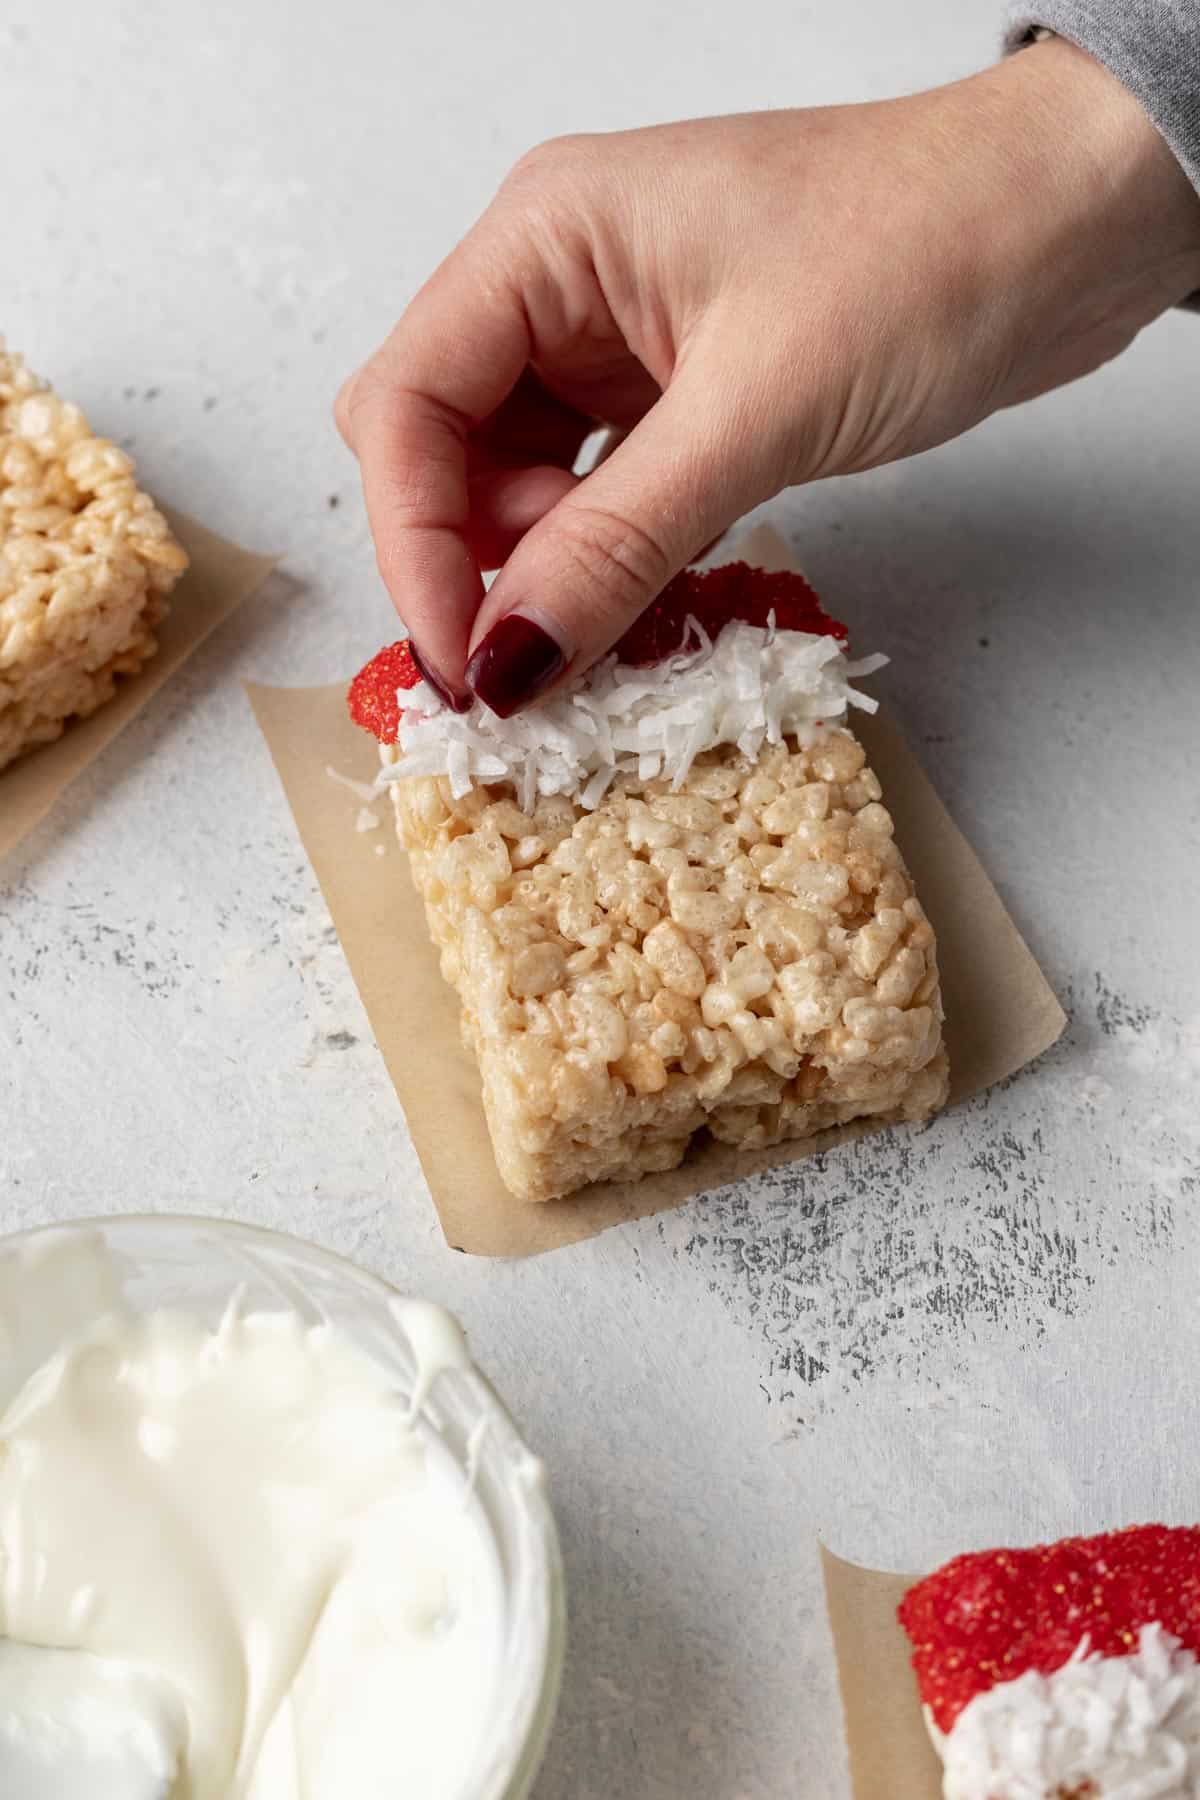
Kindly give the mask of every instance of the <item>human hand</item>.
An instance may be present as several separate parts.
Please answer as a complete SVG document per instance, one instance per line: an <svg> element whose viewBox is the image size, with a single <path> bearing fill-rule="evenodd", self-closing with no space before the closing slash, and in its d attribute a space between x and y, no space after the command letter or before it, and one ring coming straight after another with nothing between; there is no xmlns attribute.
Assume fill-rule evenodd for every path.
<svg viewBox="0 0 1200 1800"><path fill-rule="evenodd" d="M1086 374L1123 349L1146 323L1200 285L1200 201L1138 102L1099 64L1063 40L1049 40L971 79L896 102L734 117L550 142L518 163L488 211L413 301L383 346L340 393L338 424L359 460L381 572L424 668L451 704L468 705L472 692L503 717L604 653L669 579L741 514L786 486L873 467L938 445L1001 409ZM581 481L570 472L585 437L600 421L629 431L611 456ZM486 596L480 570L501 570Z"/></svg>

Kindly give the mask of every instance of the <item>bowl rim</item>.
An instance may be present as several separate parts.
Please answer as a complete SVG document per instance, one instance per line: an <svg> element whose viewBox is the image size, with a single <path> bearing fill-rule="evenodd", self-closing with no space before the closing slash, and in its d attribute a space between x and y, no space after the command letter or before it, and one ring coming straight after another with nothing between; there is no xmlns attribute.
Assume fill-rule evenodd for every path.
<svg viewBox="0 0 1200 1800"><path fill-rule="evenodd" d="M540 1652L541 1674L538 1692L505 1767L479 1772L500 1778L477 1791L478 1800L525 1800L540 1769L556 1717L564 1675L567 1624L564 1565L558 1525L543 1481L524 1486L523 1497L536 1537L546 1588L546 1617ZM384 1303L413 1297L387 1279L340 1252L288 1231L215 1214L168 1211L81 1215L0 1233L0 1257L33 1241L77 1233L117 1231L127 1228L160 1231L165 1237L202 1227L220 1236L253 1241L266 1246L286 1245L363 1283ZM469 1335L465 1333L469 1362L466 1372L515 1445L533 1461L541 1461L529 1447L506 1402L475 1358ZM396 1334L404 1336L403 1324L392 1314Z"/></svg>

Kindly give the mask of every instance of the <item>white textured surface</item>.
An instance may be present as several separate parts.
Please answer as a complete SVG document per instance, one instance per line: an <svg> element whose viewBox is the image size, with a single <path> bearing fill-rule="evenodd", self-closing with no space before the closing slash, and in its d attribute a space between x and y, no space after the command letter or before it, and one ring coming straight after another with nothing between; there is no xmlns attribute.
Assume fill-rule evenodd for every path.
<svg viewBox="0 0 1200 1800"><path fill-rule="evenodd" d="M574 1633L562 1718L536 1800L844 1800L843 1754L813 1544L822 1531L843 1554L913 1566L1006 1536L1052 1536L1158 1514L1195 1519L1200 996L1194 915L1200 829L1195 685L1200 649L1200 319L1165 320L1114 369L918 462L789 498L773 508L830 605L894 664L872 684L909 730L1075 1017L1069 1037L1038 1069L919 1135L870 1141L530 1265L498 1266L454 1257L442 1247L395 1103L238 680L318 681L351 669L390 635L350 467L329 423L330 395L526 144L555 132L713 110L880 94L966 70L989 55L999 26L988 0L670 3L385 5L364 0L46 7L10 0L0 24L0 112L5 126L3 328L98 424L137 451L151 485L227 533L286 554L270 590L197 656L0 874L0 1225L144 1205L212 1210L301 1231L455 1307L553 1470L572 1581Z"/></svg>

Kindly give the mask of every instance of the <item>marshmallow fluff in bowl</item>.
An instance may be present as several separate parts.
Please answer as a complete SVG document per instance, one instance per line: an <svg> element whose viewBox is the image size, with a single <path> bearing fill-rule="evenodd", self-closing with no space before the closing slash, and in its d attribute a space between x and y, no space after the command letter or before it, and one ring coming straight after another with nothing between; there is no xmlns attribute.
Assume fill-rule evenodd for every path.
<svg viewBox="0 0 1200 1800"><path fill-rule="evenodd" d="M22 1235L0 1242L0 1792L6 1800L375 1800L518 1800L531 1784L553 1713L562 1653L562 1569L541 1473L447 1315L299 1242L215 1221L138 1218Z"/></svg>

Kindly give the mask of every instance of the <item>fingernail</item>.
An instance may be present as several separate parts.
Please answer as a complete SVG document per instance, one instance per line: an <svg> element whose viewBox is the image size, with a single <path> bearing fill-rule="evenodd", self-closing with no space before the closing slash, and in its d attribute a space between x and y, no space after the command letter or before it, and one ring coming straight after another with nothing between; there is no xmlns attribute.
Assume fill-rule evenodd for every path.
<svg viewBox="0 0 1200 1800"><path fill-rule="evenodd" d="M412 660L422 678L434 691L445 705L457 714L468 712L473 702L470 695L455 695L432 668L421 654L414 640L410 636L409 645Z"/></svg>
<svg viewBox="0 0 1200 1800"><path fill-rule="evenodd" d="M469 660L466 671L467 681L478 698L499 717L507 718L529 703L553 681L566 666L567 658L558 640L526 614L510 613L496 623Z"/></svg>

